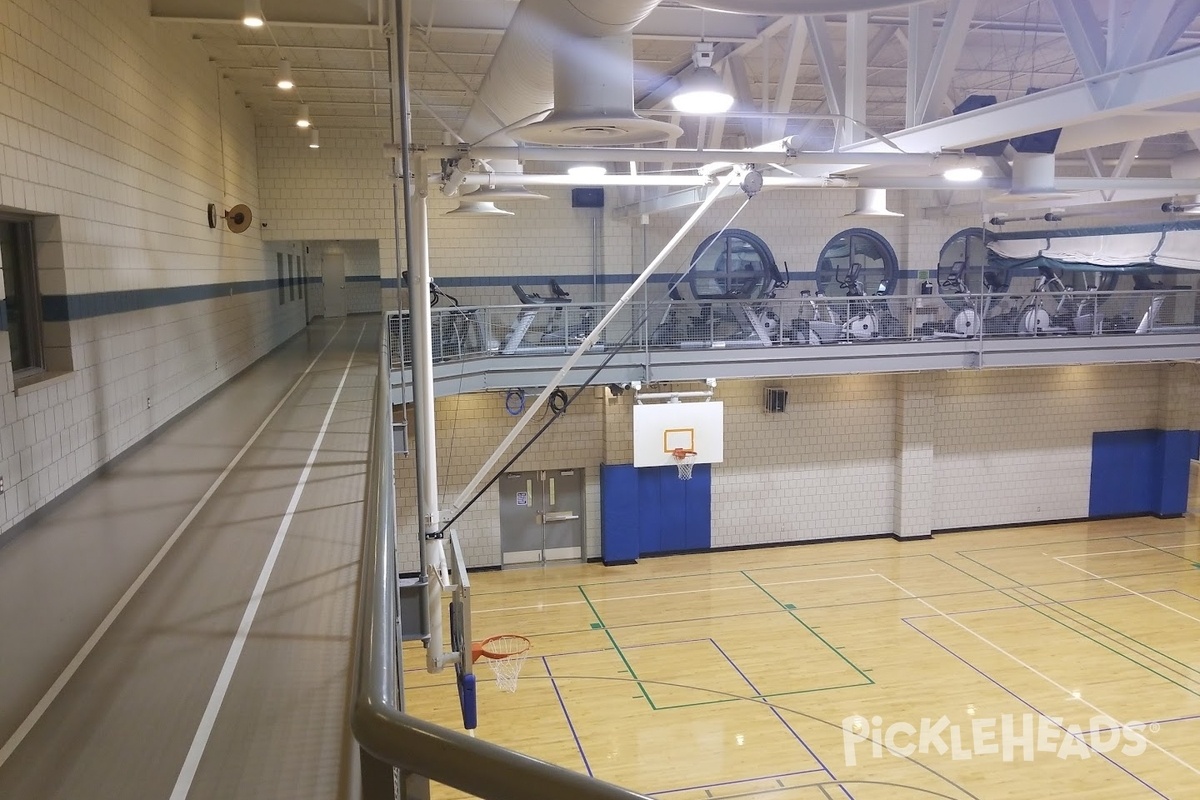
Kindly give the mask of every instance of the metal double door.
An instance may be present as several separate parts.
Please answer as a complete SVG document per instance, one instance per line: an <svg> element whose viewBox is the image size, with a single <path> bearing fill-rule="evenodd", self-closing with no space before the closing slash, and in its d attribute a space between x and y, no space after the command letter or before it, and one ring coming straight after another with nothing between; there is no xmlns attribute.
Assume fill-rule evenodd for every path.
<svg viewBox="0 0 1200 800"><path fill-rule="evenodd" d="M584 485L582 469L566 469L506 473L499 481L502 564L508 565L534 563L582 558L583 552L583 511Z"/></svg>

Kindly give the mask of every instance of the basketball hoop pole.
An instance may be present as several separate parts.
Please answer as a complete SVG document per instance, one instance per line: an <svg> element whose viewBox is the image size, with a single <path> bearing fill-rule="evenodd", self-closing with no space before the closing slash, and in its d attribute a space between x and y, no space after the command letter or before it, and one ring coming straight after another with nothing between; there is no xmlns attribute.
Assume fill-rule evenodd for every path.
<svg viewBox="0 0 1200 800"><path fill-rule="evenodd" d="M731 184L740 183L749 169L746 165L736 165L721 179L696 210L658 254L633 282L565 362L534 401L527 408L524 414L475 475L454 500L452 509L459 510L489 474L524 429L536 416L549 397L560 385L574 366L599 338L606 327L634 297L687 234L699 221L711 206Z"/></svg>

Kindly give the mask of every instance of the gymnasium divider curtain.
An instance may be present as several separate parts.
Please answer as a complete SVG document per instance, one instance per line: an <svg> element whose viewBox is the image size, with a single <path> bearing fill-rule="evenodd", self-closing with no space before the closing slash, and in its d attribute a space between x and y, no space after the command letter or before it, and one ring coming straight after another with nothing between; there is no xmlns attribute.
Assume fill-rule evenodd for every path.
<svg viewBox="0 0 1200 800"><path fill-rule="evenodd" d="M1149 265L1194 270L1200 270L1200 230L1173 230L1161 232L1109 234L1077 237L1040 237L1006 239L987 242L989 250L1010 266L1037 259L1067 265L1087 265L1101 267L1128 267Z"/></svg>

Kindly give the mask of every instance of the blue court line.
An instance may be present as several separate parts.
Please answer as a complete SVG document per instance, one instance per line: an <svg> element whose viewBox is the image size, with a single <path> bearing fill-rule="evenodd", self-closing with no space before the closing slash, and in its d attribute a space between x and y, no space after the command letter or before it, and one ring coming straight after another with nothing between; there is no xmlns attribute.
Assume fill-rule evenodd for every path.
<svg viewBox="0 0 1200 800"><path fill-rule="evenodd" d="M773 704L768 706L772 712L805 749L819 766L834 780L838 780L836 776L808 745L782 715L780 711ZM717 651L727 660L730 665L756 694L762 697L762 693L719 645L715 641L710 639ZM853 800L853 795L843 786L839 786L849 799Z"/></svg>
<svg viewBox="0 0 1200 800"><path fill-rule="evenodd" d="M592 769L585 753L578 735L570 717L563 698L548 664L547 656L541 659L549 677L553 688L571 733L583 762L588 775L591 777L595 777Z"/></svg>
<svg viewBox="0 0 1200 800"><path fill-rule="evenodd" d="M1200 714L1157 720L1151 720L1138 723L1145 726L1156 725L1162 725L1180 722L1200 720ZM1114 727L1107 727L1084 731L1080 735L1088 735L1098 733L1110 732L1118 729Z"/></svg>
<svg viewBox="0 0 1200 800"><path fill-rule="evenodd" d="M1053 721L1051 715L1045 713L1029 702L977 667L918 627L913 624L907 619L903 619L905 624L939 648L943 650L1020 703L1043 718ZM1170 800L1169 797L1156 789L1143 779L1109 757L1091 747L1090 743L1083 739L1083 734L1072 734L1068 728L1062 725L1054 724L1065 734L1077 739L1088 749L1126 774L1164 800Z"/></svg>
<svg viewBox="0 0 1200 800"><path fill-rule="evenodd" d="M698 791L718 787L733 786L738 784L780 779L824 772L828 771L817 767L813 769L771 775L726 781L667 790L646 792L649 795L666 795L689 791ZM790 788L804 788L802 787L786 787Z"/></svg>

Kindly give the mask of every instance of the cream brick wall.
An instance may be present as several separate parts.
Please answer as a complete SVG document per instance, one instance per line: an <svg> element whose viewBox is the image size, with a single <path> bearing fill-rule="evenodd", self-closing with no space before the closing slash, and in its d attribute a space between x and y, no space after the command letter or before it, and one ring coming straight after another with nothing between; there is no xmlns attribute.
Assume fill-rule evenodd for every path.
<svg viewBox="0 0 1200 800"><path fill-rule="evenodd" d="M1088 514L1092 432L1148 428L1158 426L1161 365L1126 366L1085 366L1049 369L940 372L937 382L937 423L934 444L935 477L933 527L938 529L1082 517Z"/></svg>
<svg viewBox="0 0 1200 800"><path fill-rule="evenodd" d="M250 114L183 30L152 23L143 5L111 0L8 0L0 10L0 208L49 216L38 221L40 282L43 295L78 295L139 290L153 297L155 289L270 280L267 290L47 324L47 344L70 358L70 373L14 390L6 333L0 391L0 471L7 489L0 498L0 528L6 530L218 386L304 325L302 302L277 303L274 253L264 251L258 224L242 235L207 228L206 205L214 202L221 210L240 202L260 211L254 126Z"/></svg>
<svg viewBox="0 0 1200 800"><path fill-rule="evenodd" d="M724 463L714 466L712 474L712 543L715 547L782 542L892 532L893 507L894 377L886 375L853 375L834 378L721 382L716 395L725 402ZM768 384L789 390L787 412L770 414L763 410L763 390Z"/></svg>

